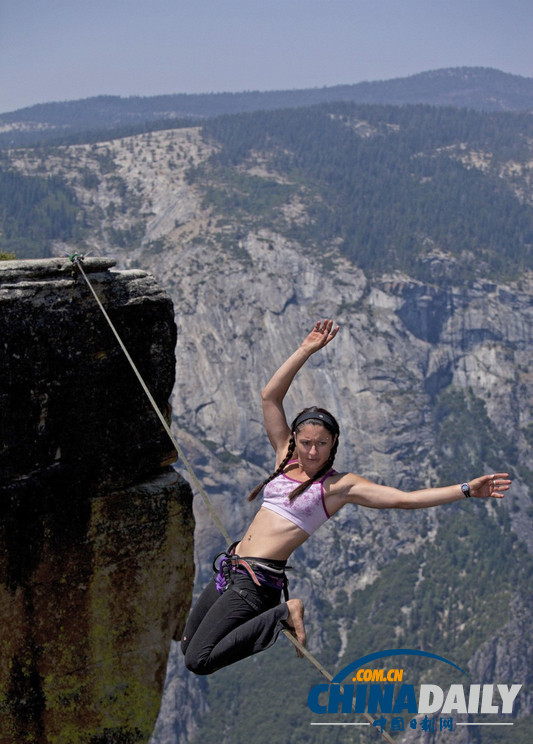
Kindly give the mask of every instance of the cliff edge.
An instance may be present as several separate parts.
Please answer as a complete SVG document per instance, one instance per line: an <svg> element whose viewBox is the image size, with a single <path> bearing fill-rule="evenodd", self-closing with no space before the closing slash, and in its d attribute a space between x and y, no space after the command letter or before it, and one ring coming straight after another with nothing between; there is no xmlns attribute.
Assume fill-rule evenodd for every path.
<svg viewBox="0 0 533 744"><path fill-rule="evenodd" d="M2 630L2 658L0 664L0 741L7 743L92 744L115 741L124 744L148 741L158 712L171 638L180 634L189 607L194 575L192 497L188 484L170 467L177 456L79 272L68 259L0 262L0 347L3 359L0 371L1 446L0 453L0 619ZM84 269L161 409L170 414L168 403L174 381L176 331L172 303L149 274L141 271L112 271L113 260L85 259Z"/></svg>

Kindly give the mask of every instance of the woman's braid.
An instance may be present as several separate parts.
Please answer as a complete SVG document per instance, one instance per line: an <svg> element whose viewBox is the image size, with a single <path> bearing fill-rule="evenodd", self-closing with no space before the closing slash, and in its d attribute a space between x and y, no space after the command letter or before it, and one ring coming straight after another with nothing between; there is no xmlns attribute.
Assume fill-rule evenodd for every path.
<svg viewBox="0 0 533 744"><path fill-rule="evenodd" d="M254 500L264 487L277 476L282 473L284 469L290 460L295 448L295 443L294 436L291 435L288 446L287 454L276 470L261 483L253 489L247 498L250 501Z"/></svg>

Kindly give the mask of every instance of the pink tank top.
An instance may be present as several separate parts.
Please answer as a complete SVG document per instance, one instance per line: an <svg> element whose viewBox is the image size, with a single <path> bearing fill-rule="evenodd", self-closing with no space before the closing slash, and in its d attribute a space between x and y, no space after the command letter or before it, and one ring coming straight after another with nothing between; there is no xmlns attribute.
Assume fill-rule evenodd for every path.
<svg viewBox="0 0 533 744"><path fill-rule="evenodd" d="M323 482L336 471L331 470L319 480L315 482L301 494L291 501L289 497L292 491L301 483L284 474L279 475L266 485L263 491L263 501L262 506L282 516L305 531L310 535L315 531L330 517L325 507Z"/></svg>

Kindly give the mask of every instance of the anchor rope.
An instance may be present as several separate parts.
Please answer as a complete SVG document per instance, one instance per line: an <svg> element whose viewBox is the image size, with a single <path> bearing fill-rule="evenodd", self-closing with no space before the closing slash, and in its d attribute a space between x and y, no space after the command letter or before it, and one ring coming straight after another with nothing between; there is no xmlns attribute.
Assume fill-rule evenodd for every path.
<svg viewBox="0 0 533 744"><path fill-rule="evenodd" d="M229 546L231 539L214 508L204 489L183 452L181 447L174 436L169 425L160 410L148 387L143 379L126 347L92 285L88 279L82 265L83 257L79 254L74 254L69 258L80 272L98 305L112 331L136 376L161 423L189 474L196 488L200 494L216 525Z"/></svg>

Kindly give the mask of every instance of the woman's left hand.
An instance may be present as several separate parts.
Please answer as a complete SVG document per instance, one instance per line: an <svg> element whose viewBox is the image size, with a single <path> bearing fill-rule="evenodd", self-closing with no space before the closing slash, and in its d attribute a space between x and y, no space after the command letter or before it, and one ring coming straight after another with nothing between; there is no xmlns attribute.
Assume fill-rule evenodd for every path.
<svg viewBox="0 0 533 744"><path fill-rule="evenodd" d="M509 478L509 474L505 473L498 473L490 475L484 475L469 482L471 497L484 498L490 497L499 498L504 498L504 492L508 490L511 484L511 480Z"/></svg>
<svg viewBox="0 0 533 744"><path fill-rule="evenodd" d="M333 320L329 319L316 322L313 329L300 345L310 355L314 353L325 346L333 340L339 331L339 326L334 327Z"/></svg>

